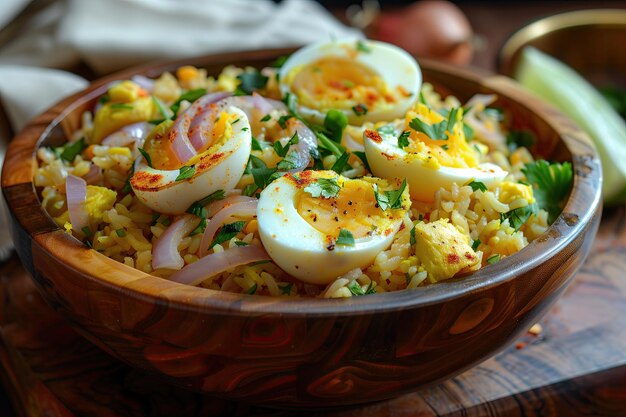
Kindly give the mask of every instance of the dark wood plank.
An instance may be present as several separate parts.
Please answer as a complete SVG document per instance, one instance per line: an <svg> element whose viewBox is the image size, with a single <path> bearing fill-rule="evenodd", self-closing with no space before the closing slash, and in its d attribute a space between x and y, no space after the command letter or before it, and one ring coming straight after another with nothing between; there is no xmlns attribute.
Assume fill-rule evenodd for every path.
<svg viewBox="0 0 626 417"><path fill-rule="evenodd" d="M447 382L388 401L362 407L329 411L308 412L309 416L334 416L338 417L411 415L416 416L549 416L575 415L622 416L626 407L626 327L622 325L626 310L626 278L623 273L626 268L626 211L624 207L607 211L592 253L568 290L541 323L543 330L538 336L528 334L495 357ZM5 372L4 383L20 416L31 417L45 415L52 417L88 416L215 416L240 415L273 416L292 415L292 411L273 410L207 397L162 383L154 376L131 368L115 360L79 336L42 300L18 260L14 258L0 269L0 361Z"/></svg>

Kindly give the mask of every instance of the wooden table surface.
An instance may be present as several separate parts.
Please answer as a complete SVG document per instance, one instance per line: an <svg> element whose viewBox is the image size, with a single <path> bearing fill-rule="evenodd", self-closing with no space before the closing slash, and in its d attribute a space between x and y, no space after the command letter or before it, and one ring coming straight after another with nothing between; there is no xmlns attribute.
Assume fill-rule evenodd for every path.
<svg viewBox="0 0 626 417"><path fill-rule="evenodd" d="M307 413L311 416L581 416L625 416L626 409L626 206L604 211L602 224L592 253L568 290L541 323L543 330L538 336L529 334L490 360L445 383L388 401L359 408ZM22 417L119 416L281 416L294 415L293 411L270 410L203 396L162 384L154 377L119 363L81 338L43 302L17 258L13 257L10 261L0 266L0 365L4 371L0 373L9 398L17 414ZM624 2L588 2L570 1L503 4L492 2L470 2L460 4L485 42L474 58L473 65L495 71L495 52L511 31L532 19L559 11L595 7L626 7ZM7 414L0 403L0 416Z"/></svg>

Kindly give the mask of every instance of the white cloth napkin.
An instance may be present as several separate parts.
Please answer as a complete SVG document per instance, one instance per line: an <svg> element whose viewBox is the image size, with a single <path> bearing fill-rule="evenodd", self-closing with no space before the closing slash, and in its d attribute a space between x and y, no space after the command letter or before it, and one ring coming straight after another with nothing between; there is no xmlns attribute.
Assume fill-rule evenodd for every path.
<svg viewBox="0 0 626 417"><path fill-rule="evenodd" d="M58 0L31 16L20 17L23 23L19 34L0 47L0 100L14 131L18 131L33 117L62 98L85 87L88 82L69 72L58 70L72 68L82 61L98 74L103 74L148 61L189 57L217 52L300 45L322 39L360 36L360 32L343 25L321 6L310 0L286 0L278 4L268 0ZM28 4L29 0L0 0L0 27L9 23L14 16ZM10 242L4 209L0 206L0 260ZM9 135L6 129L0 132L0 168Z"/></svg>

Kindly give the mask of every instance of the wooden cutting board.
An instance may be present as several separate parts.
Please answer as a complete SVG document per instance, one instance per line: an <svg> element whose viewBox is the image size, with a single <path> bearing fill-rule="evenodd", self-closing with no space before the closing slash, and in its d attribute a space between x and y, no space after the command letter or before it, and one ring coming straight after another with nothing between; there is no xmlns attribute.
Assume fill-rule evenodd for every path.
<svg viewBox="0 0 626 417"><path fill-rule="evenodd" d="M568 290L541 322L542 331L537 335L529 333L495 357L447 382L384 402L350 409L309 412L309 416L575 416L626 416L626 207L605 211L594 249ZM154 376L133 369L115 360L76 334L40 297L16 257L0 267L0 361L4 385L18 414L27 417L63 417L86 416L92 417L195 416L292 416L295 411L273 410L203 396L159 382Z"/></svg>

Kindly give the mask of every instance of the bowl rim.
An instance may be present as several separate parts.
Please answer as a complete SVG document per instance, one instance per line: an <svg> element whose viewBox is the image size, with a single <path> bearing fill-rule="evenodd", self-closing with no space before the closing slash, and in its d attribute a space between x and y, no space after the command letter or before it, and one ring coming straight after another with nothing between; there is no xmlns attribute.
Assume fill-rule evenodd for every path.
<svg viewBox="0 0 626 417"><path fill-rule="evenodd" d="M512 76L514 70L513 65L513 60L517 53L526 45L530 42L547 34L570 28L592 26L615 27L622 27L626 28L626 9L608 8L600 9L588 9L571 11L545 16L532 21L519 28L510 34L505 40L500 47L496 57L496 66L498 70L508 76Z"/></svg>
<svg viewBox="0 0 626 417"><path fill-rule="evenodd" d="M583 233L601 207L601 180L600 162L590 139L560 112L523 89L511 79L500 75L488 75L484 71L459 67L420 58L420 66L428 72L444 74L475 83L482 89L487 89L516 102L539 117L556 131L572 156L574 181L569 198L561 214L544 235L546 239L538 238L521 251L535 247L533 259L520 259L515 254L459 280L450 280L419 288L344 299L297 298L261 296L225 292L179 284L138 270L113 260L87 247L77 239L68 235L58 227L54 231L46 230L27 231L20 219L23 200L13 199L7 189L14 186L30 186L38 202L33 180L35 154L41 143L55 126L59 125L75 106L102 93L109 82L139 74L153 76L181 65L209 65L218 59L228 62L244 56L251 62L270 59L293 52L295 48L283 48L207 55L191 59L167 61L139 66L112 74L95 81L86 89L64 99L30 122L13 140L8 148L2 174L3 193L15 222L46 251L50 252L50 243L35 239L44 233L53 240L52 244L65 245L78 253L91 252L95 260L104 267L114 262L123 274L133 278L126 286L93 274L76 260L58 259L67 266L100 285L111 288L125 296L165 303L190 312L245 315L276 314L283 316L329 317L334 316L355 316L423 307L460 297L500 285L532 269L562 251ZM166 295L150 293L147 289L163 287L168 282L173 290ZM7 175L9 170L18 168L18 175ZM576 221L566 218L565 212L575 216ZM49 222L54 222L42 208ZM131 285L141 279L141 286Z"/></svg>

